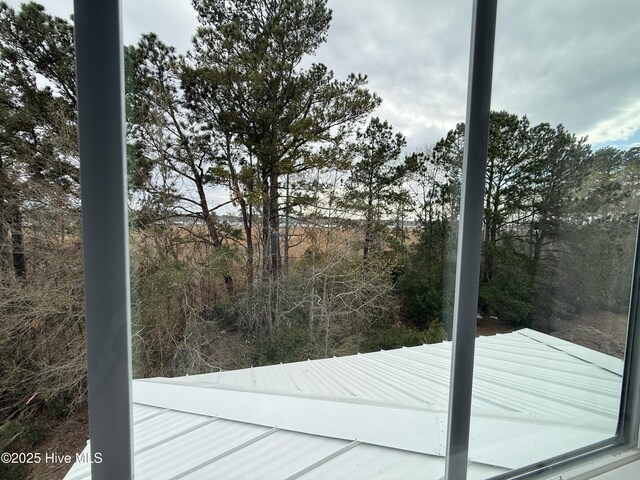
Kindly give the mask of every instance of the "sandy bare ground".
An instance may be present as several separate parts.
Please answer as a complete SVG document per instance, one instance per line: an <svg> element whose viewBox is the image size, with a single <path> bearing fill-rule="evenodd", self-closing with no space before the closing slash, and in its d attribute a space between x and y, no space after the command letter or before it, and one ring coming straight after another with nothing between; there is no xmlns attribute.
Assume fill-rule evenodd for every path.
<svg viewBox="0 0 640 480"><path fill-rule="evenodd" d="M625 347L627 327L627 315L604 311L586 313L574 319L566 320L554 320L553 325L553 330L549 333L554 336L618 358L623 358Z"/></svg>
<svg viewBox="0 0 640 480"><path fill-rule="evenodd" d="M31 451L40 453L41 458L53 453L57 454L59 458L69 454L75 462L75 455L83 450L89 437L87 411L84 409L70 417L62 420L48 422L46 429L46 440ZM40 463L28 465L25 478L29 480L62 480L74 463L42 461Z"/></svg>
<svg viewBox="0 0 640 480"><path fill-rule="evenodd" d="M583 314L573 319L555 319L551 325L551 330L542 332L618 358L623 358L626 340L627 324L627 315L604 311ZM502 320L486 317L478 321L477 328L477 336L493 335L497 333L508 333L519 328L511 326Z"/></svg>

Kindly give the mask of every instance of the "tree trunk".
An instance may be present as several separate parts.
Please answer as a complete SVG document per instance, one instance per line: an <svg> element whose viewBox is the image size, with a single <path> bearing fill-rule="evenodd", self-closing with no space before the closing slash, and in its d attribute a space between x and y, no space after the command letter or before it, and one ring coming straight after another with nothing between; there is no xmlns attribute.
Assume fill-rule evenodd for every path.
<svg viewBox="0 0 640 480"><path fill-rule="evenodd" d="M271 273L273 278L277 278L281 270L281 261L279 239L279 214L278 181L278 174L273 171L270 175L269 195L270 205L269 217L270 231L270 245L271 267Z"/></svg>
<svg viewBox="0 0 640 480"><path fill-rule="evenodd" d="M494 253L492 250L493 246L491 243L491 233L493 229L493 222L491 206L492 198L493 170L493 165L489 166L486 189L485 214L484 251L483 272L482 277L487 284L492 280L493 258Z"/></svg>
<svg viewBox="0 0 640 480"><path fill-rule="evenodd" d="M373 227L374 219L373 192L370 185L369 189L367 201L367 209L365 219L365 231L363 251L363 261L366 263L368 260L370 254L373 241Z"/></svg>
<svg viewBox="0 0 640 480"><path fill-rule="evenodd" d="M251 291L254 281L254 254L253 235L252 228L253 224L252 215L252 209L251 205L247 203L246 199L240 186L240 181L232 159L231 146L231 136L227 133L226 140L226 159L229 172L230 189L231 189L240 206L245 237L246 245L246 276L247 288ZM250 163L252 166L252 161L250 156Z"/></svg>
<svg viewBox="0 0 640 480"><path fill-rule="evenodd" d="M254 279L254 251L252 227L252 217L251 206L247 205L246 201L243 198L240 202L241 209L246 240L247 257L246 258L246 277L248 290L253 287Z"/></svg>
<svg viewBox="0 0 640 480"><path fill-rule="evenodd" d="M13 205L10 209L9 218L11 237L11 242L13 266L15 274L18 278L25 280L27 273L26 258L24 253L23 234L22 213L17 205Z"/></svg>
<svg viewBox="0 0 640 480"><path fill-rule="evenodd" d="M222 245L222 240L219 235L217 227L208 207L208 203L204 189L204 179L193 163L191 166L192 173L194 177L199 199L202 217L203 220L207 228L212 245L216 247Z"/></svg>
<svg viewBox="0 0 640 480"><path fill-rule="evenodd" d="M10 268L11 263L11 259L7 226L8 222L5 196L8 189L8 180L4 168L3 159L0 154L0 271Z"/></svg>
<svg viewBox="0 0 640 480"><path fill-rule="evenodd" d="M284 264L284 270L285 274L288 273L289 267L289 255L290 227L289 223L290 219L289 215L290 201L290 176L288 173L286 176L286 188L284 208L285 218L284 245L283 244Z"/></svg>
<svg viewBox="0 0 640 480"><path fill-rule="evenodd" d="M545 232L544 228L540 228L538 232L534 234L533 253L532 257L533 261L534 268L536 272L541 258L542 247L546 238ZM543 226L546 221L543 214L539 224Z"/></svg>
<svg viewBox="0 0 640 480"><path fill-rule="evenodd" d="M262 252L262 263L263 279L268 280L270 276L270 214L271 205L269 193L269 177L267 173L263 171L262 174Z"/></svg>
<svg viewBox="0 0 640 480"><path fill-rule="evenodd" d="M207 228L211 242L214 247L220 247L222 244L222 239L218 231L215 221L208 208L208 203L204 189L204 181L202 175L196 170L194 165L192 165L192 172L196 181L196 187L198 192L203 220ZM231 296L233 296L235 292L234 282L232 276L228 274L224 274L223 276L226 288Z"/></svg>
<svg viewBox="0 0 640 480"><path fill-rule="evenodd" d="M0 197L0 272L8 268L10 264L10 257L8 245L8 232L6 226L5 213L3 204L4 200Z"/></svg>
<svg viewBox="0 0 640 480"><path fill-rule="evenodd" d="M497 187L492 197L492 209L490 215L491 219L489 240L487 277L488 281L492 281L495 276L495 265L496 255L499 224L498 222L501 203L501 192L499 187Z"/></svg>
<svg viewBox="0 0 640 480"><path fill-rule="evenodd" d="M363 250L363 259L366 264L370 253L372 240L372 235L371 228L372 220L369 218L365 218L365 234Z"/></svg>

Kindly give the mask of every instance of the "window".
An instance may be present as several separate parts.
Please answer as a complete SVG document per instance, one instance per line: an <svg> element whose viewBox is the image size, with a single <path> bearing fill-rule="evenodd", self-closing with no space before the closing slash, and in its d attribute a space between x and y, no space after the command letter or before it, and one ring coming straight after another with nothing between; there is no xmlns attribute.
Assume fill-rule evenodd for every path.
<svg viewBox="0 0 640 480"><path fill-rule="evenodd" d="M583 145L561 129L529 123L520 116L499 113L490 118L490 101L496 2L474 2L471 60L467 119L464 133L465 153L461 191L460 219L453 331L453 344L451 348L451 399L447 420L445 412L432 412L429 408L417 409L420 413L386 417L384 406L372 401L367 405L321 402L322 390L314 392L318 398L301 395L270 395L265 391L254 393L254 398L260 398L260 408L252 409L256 404L245 403L248 397L238 390L249 390L261 382L267 382L269 388L286 383L301 393L312 388L300 384L303 378L311 378L297 372L295 368L318 372L315 380L326 382L346 396L358 396L368 385L358 384L359 379L367 376L367 365L387 373L385 377L377 377L375 391L396 394L398 389L385 390L394 379L410 376L411 366L420 373L421 355L439 356L442 350L417 351L372 355L359 360L337 359L284 368L248 369L243 372L213 373L173 380L135 381L132 394L140 399L140 405L151 405L150 409L138 408L131 414L131 385L129 304L124 140L123 57L121 53L121 22L118 2L99 5L77 2L76 11L78 74L85 242L85 261L87 280L87 299L91 433L92 448L103 453L104 463L92 465L93 475L99 478L128 478L133 470L132 423L157 421L170 410L182 408L201 418L180 433L193 439L192 449L184 449L183 458L197 453L204 432L218 441L233 442L233 448L223 444L208 445L217 452L205 461L195 459L193 465L178 474L195 477L212 469L218 474L238 466L228 459L240 450L257 452L262 441L268 438L275 452L274 465L279 460L293 469L286 476L290 478L318 475L323 479L331 474L326 470L329 460L345 461L341 468L346 469L346 460L357 451L367 449L367 457L373 462L386 445L402 451L401 457L414 449L446 449L446 476L450 479L498 477L503 478L532 475L541 469L546 474L573 462L583 461L598 452L636 447L638 425L637 384L638 370L637 359L634 355L637 335L633 327L637 314L637 255L634 265L633 292L629 306L631 322L623 363L592 352L585 359L585 350L557 339L531 331L522 331L510 337L475 340L476 324L468 319L476 319L478 291L482 300L489 305L486 314L496 316L512 315L512 310L522 306L514 303L531 283L515 284L513 271L522 280L536 265L526 263L536 256L546 255L547 264L561 267L553 269L553 286L558 288L548 297L554 301L542 306L559 309L559 289L570 286L563 275L595 277L593 289L610 287L615 296L625 283L613 275L605 282L602 277L609 271L602 248L613 228L622 225L618 238L626 260L620 260L616 253L609 254L617 266L630 264L635 235L635 223L629 219L638 213L629 206L629 215L622 224L615 219L620 210L612 213L607 211L614 202L604 203L596 210L570 212L574 228L563 231L563 237L552 231L554 215L567 214L567 206L558 213L542 202L550 197L549 191L568 187L560 183L566 163L559 167L551 161L565 155L564 160L582 161ZM154 106L142 113L156 116L159 122L170 122L168 130L174 138L159 137L158 131L137 131L137 140L162 140L161 148L163 163L159 171L150 173L165 189L158 189L156 199L171 196L184 196L180 184L170 185L161 173L171 171L196 184L207 175L223 178L239 190L240 182L247 181L241 170L234 170L237 166L245 168L244 174L251 173L258 160L251 155L264 155L265 144L258 144L262 137L253 138L246 130L252 123L240 115L241 108L254 108L261 113L262 104L243 105L234 95L243 82L232 83L214 92L207 91L209 83L201 81L209 75L213 78L221 72L211 68L211 63L227 59L213 48L229 38L220 39L205 30L200 33L199 55L189 58L182 77L165 77L165 83L153 84L158 75L173 75L172 68L181 62L171 51L158 43L156 38L146 37L143 49L126 51L128 64L139 67L128 78L137 83L129 91L128 106L135 110L137 101L144 97ZM260 248L255 251L264 255L263 260L252 259L265 270L252 272L253 262L247 270L247 284L251 286L252 276L265 275L269 281L264 284L273 288L265 298L271 302L281 293L280 284L275 281L280 269L287 267L287 256L280 257L280 218L272 216L264 219ZM623 190L629 181L630 195L635 195L634 179L626 176L624 158L606 155L614 151L605 151L589 160L596 162L593 182L586 187L615 189L614 184ZM202 158L181 151L181 158L187 160L179 165L172 161L173 149L189 150L192 141L205 142L231 157L233 150L245 148L246 159L239 163L218 164L211 170L203 168ZM493 194L488 203L484 191L485 175L507 176L515 170L525 170L536 166L546 172L535 182L523 184L520 198L528 201L508 206L509 196L518 185L506 181L503 185L508 192L501 203L497 190L502 185L494 178L487 182ZM535 247L542 244L546 236L553 236L557 248L567 248L573 234L579 236L584 249L593 246L598 261L579 265L562 259L549 249L537 251ZM532 142L518 147L523 150L540 149L538 155L520 159L514 164L500 164L502 157L494 149L498 136L510 128L517 129L517 137ZM279 189L293 189L287 169L262 172L265 189L260 190L263 212L278 210ZM575 401L583 411L598 414L598 428L584 432L583 417L578 416L570 419L579 431L574 442L567 440L566 424L558 425L558 411L564 421L563 401L568 398ZM379 135L387 139L387 152L401 148L402 140L384 121L372 122L356 139L356 151L365 152L374 145L373 137ZM383 193L386 184L381 179L379 188L369 191L368 203L364 200L363 258L361 276L371 281L375 280L371 273L372 252L375 246L373 225L368 224L372 195ZM205 251L210 271L215 271L216 279L231 295L237 287L221 252L229 256L233 253L220 248L213 253ZM207 243L219 247L220 232L210 218L211 206L204 206L207 197L202 191L197 197L182 200L196 205L203 235L208 235ZM348 95L341 100L353 101L352 108L364 116L376 103L375 98L360 91L357 78L335 89L344 88ZM272 310L257 302L245 304L249 313L259 309L260 329L278 329L284 310ZM523 444L514 446L520 455L516 460L499 458L505 451L494 448L483 450L486 437L476 436L477 432L503 440L503 444L512 448L508 439L523 438ZM157 438L144 438L136 453L148 453L151 468L161 468L160 460L168 454L163 449L153 451L162 442ZM293 432L316 435L308 441L310 463L298 464L301 456L292 454L287 447L296 438ZM300 154L309 164L340 153L327 148L302 150L306 138L300 138L289 148L300 148ZM366 288L357 284L340 298L358 294L357 301L366 306L368 300L382 294L379 285L369 282ZM435 445L419 446L421 429L429 425L437 425L437 432L448 439ZM352 205L362 201L357 193L367 192L358 182L358 170L354 168L346 184ZM178 244L184 219L166 215L156 226L177 232L174 242ZM195 122L192 126L173 119L171 114L184 115L173 108L170 95L174 95L176 109L189 105ZM312 312L328 308L326 301L312 283L310 294ZM206 113L212 116L226 135L215 137L203 120ZM479 285L483 222L489 239L484 246L482 273L489 282ZM600 164L608 165L611 185L597 184ZM527 258L523 258L522 247L515 238L517 233L530 239L527 245L534 249ZM146 342L142 324L135 321L142 318L138 310L134 314L136 341ZM295 235L296 222L293 215L286 215L286 235ZM245 72L236 64L231 64L222 72L242 76ZM499 282L503 283L502 295L511 286L513 294L506 298L496 298ZM211 383L243 387L235 390L220 388L205 390ZM386 430L365 429L372 420L384 423ZM249 229L254 224L246 222L251 205L247 204L247 211L240 228ZM625 300L613 299L609 294L603 302L612 302L621 309ZM263 354L274 359L274 346L267 343ZM318 213L312 219L317 223L334 221ZM506 225L530 212L530 218L513 226ZM185 394L200 388L203 401ZM277 414L277 423L270 425L274 417L265 420L265 410ZM249 42L239 31L230 30L229 35L237 35L236 40ZM220 109L216 101L229 101L233 108ZM176 308L188 308L192 299L186 291L185 302ZM498 423L494 416L496 404L501 408L502 418ZM357 317L361 309L357 308L340 314ZM425 471L431 467L440 477L442 465L429 467L425 459ZM161 406L152 404L162 395L166 395L165 405ZM521 408L525 403L535 404L536 413ZM325 350L329 340L329 323L325 325ZM311 246L305 254L312 257L320 252ZM169 265L171 274L180 276L179 267ZM241 205L246 197L237 193L234 201ZM542 158L550 159L544 167L534 163ZM496 64L501 65L499 36ZM327 128L323 134L333 135L341 132ZM340 258L335 261L336 269L345 263L345 259ZM522 426L531 421L532 431L524 431ZM203 9L199 13L205 19L212 12ZM390 200L381 197L374 200L381 205ZM225 313L219 310L211 313L221 319ZM242 431L230 424L244 422ZM177 421L194 421L174 414ZM244 250L249 251L246 239L252 237L250 232L245 238ZM309 179L311 185L320 183L317 177ZM583 189L580 193L588 200L589 191ZM509 377L509 389L503 386L505 377ZM293 336L290 344L295 345L301 340ZM619 412L617 390L622 392ZM255 42L257 46L268 48L268 43ZM411 399L412 392L404 391L403 396ZM338 272L343 283L347 281L343 272ZM313 45L300 45L301 49L312 49ZM227 111L234 111L238 115L224 116ZM138 352L144 352L144 345L137 345ZM156 281L161 282L165 274L161 272ZM152 351L162 353L162 344ZM601 218L609 221L601 229ZM364 171L367 164L362 162L363 175L370 172ZM236 436L223 437L232 430ZM259 65L267 71L272 65ZM318 70L316 78L322 79L322 72ZM190 89L177 94L185 85ZM390 356L391 360L385 363L380 360ZM155 284L145 285L151 292ZM551 370L559 372L549 379ZM486 152L491 147L488 165ZM196 281L211 281L203 276ZM257 317L246 315L247 322ZM248 15L246 11L238 11L238 15ZM135 362L143 362L144 358L134 358ZM397 464L402 466L403 458L398 458ZM190 331L195 337L202 332ZM294 138L296 130L288 131ZM525 311L519 318L532 313ZM566 443L556 444L555 438ZM328 223L318 228L330 228ZM172 306L165 304L170 314ZM472 402L472 388L476 392ZM513 143L503 148L514 148ZM167 376L165 370L158 376ZM537 356L541 362L531 360ZM135 148L145 148L140 143ZM370 160L362 153L363 160ZM576 293L567 291L565 296ZM522 353L527 352L526 362ZM179 339L185 343L186 336ZM499 354L490 354L497 349ZM505 399L512 394L511 401Z"/></svg>

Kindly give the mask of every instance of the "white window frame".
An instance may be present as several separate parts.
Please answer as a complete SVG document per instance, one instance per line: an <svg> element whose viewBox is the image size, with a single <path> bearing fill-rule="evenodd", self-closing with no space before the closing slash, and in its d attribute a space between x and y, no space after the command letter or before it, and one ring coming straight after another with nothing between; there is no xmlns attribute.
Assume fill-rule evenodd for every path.
<svg viewBox="0 0 640 480"><path fill-rule="evenodd" d="M104 480L133 478L131 335L126 161L125 140L124 76L121 7L121 0L74 0L74 12L81 186L86 334L87 340L89 427L91 451L102 453L102 463L92 463L92 480Z"/></svg>
<svg viewBox="0 0 640 480"><path fill-rule="evenodd" d="M91 450L102 454L103 462L91 464L93 480L133 478L131 338L125 138L124 78L121 0L74 0L80 153L88 375L89 419ZM467 470L477 302L478 297L484 186L484 173L486 168L497 0L473 0L473 10L462 192L455 295L449 413L445 475L446 480L466 480ZM619 419L616 434L609 439L493 478L498 479L549 478L563 472L575 472L583 479L586 472L604 471L638 459L638 430L640 422L640 333L636 326L640 320L639 290L640 284L640 248L637 243L635 258Z"/></svg>

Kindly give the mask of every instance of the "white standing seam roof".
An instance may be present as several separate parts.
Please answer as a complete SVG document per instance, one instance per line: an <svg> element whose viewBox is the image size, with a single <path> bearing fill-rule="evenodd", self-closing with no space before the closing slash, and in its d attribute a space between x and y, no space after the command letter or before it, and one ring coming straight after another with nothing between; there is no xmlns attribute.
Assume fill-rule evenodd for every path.
<svg viewBox="0 0 640 480"><path fill-rule="evenodd" d="M135 479L219 479L223 480L364 479L440 479L444 476L451 342L341 357L174 378L156 378L133 381ZM619 359L528 329L476 339L472 414L468 479L483 479L612 437L616 429L623 364ZM75 463L64 479L73 480L90 478L90 464Z"/></svg>

